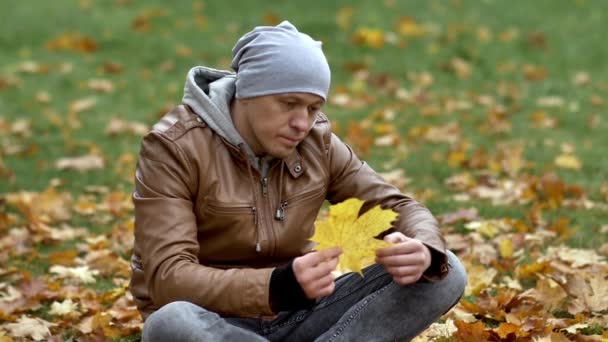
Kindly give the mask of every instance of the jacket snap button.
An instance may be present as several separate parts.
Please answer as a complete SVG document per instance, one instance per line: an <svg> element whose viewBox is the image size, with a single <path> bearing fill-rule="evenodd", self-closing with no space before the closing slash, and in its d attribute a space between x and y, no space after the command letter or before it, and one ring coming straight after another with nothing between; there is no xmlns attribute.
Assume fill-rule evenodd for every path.
<svg viewBox="0 0 608 342"><path fill-rule="evenodd" d="M199 123L203 123L203 119L201 117L197 117L196 119Z"/></svg>
<svg viewBox="0 0 608 342"><path fill-rule="evenodd" d="M294 168L294 171L297 173L301 172L302 169L300 165L296 165Z"/></svg>

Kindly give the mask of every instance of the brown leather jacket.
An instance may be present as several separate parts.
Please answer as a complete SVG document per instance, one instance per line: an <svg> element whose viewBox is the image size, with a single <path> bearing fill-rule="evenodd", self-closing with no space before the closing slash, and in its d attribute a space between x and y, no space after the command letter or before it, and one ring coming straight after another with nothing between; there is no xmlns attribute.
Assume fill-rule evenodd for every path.
<svg viewBox="0 0 608 342"><path fill-rule="evenodd" d="M324 201L335 203L354 197L367 201L362 212L378 204L401 213L395 229L424 242L433 252L433 262L426 275L430 280L442 278L447 272L445 245L436 220L426 208L388 184L365 163L360 161L349 147L331 133L329 120L321 113L307 137L287 159L274 161L265 179L251 167L241 148L232 145L212 131L188 106L180 105L162 118L142 141L136 176L133 198L135 206L135 243L132 259L132 275L130 290L144 319L155 310L172 301L183 300L191 302L224 316L254 317L274 314L269 305L269 280L274 267L310 251L315 218Z"/></svg>

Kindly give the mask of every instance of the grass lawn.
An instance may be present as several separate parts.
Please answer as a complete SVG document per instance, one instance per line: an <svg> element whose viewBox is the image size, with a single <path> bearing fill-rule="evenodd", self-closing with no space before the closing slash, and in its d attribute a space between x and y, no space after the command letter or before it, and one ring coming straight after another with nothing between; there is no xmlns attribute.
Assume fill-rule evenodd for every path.
<svg viewBox="0 0 608 342"><path fill-rule="evenodd" d="M70 194L70 216L51 215L50 223L84 228L88 237L103 233L116 238L129 224L132 212L127 203L141 132L108 134L108 124L115 119L152 126L169 108L180 103L186 73L191 66L204 65L222 69L229 68L231 47L240 36L256 25L275 24L287 18L301 30L322 41L332 69L332 93L324 111L332 120L337 133L353 146L360 156L381 172L404 172L390 180L425 203L437 216L466 208L477 208L479 219L515 219L531 232L541 226L563 235L571 247L597 249L608 242L608 114L608 68L608 46L603 37L608 19L608 2L583 0L495 1L353 1L341 3L329 1L288 2L284 1L174 1L58 1L0 2L0 236L7 237L10 229L36 219L45 209L27 214L11 198L22 191L41 193L53 185L58 192ZM33 242L34 249L26 254L8 253L2 263L37 276L47 274L54 263L46 257L78 248L83 239L75 238L56 243ZM83 171L56 168L58 159L85 155L100 156L104 167ZM110 272L88 287L102 294L118 286ZM86 202L95 208L104 203L103 214L85 212ZM48 305L34 312L51 321ZM128 247L115 250L123 260L129 255ZM464 222L457 222L449 229L464 232ZM0 273L9 283L15 270Z"/></svg>

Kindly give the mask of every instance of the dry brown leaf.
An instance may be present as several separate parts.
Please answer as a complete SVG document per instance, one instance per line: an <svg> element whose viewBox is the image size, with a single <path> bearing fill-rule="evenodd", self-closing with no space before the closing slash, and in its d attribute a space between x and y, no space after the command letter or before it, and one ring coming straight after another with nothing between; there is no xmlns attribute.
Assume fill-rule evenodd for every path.
<svg viewBox="0 0 608 342"><path fill-rule="evenodd" d="M478 212L478 208L465 208L452 212L445 213L438 217L441 224L450 225L462 221L468 222L477 220L479 219Z"/></svg>
<svg viewBox="0 0 608 342"><path fill-rule="evenodd" d="M606 258L598 254L595 250L587 249L572 248L562 245L558 246L551 246L547 249L546 256L549 258L558 259L566 262L573 268L580 268L591 265L606 265Z"/></svg>
<svg viewBox="0 0 608 342"><path fill-rule="evenodd" d="M78 157L66 158L61 158L55 162L55 167L60 170L73 170L81 172L104 168L105 164L104 159L98 155L91 154Z"/></svg>
<svg viewBox="0 0 608 342"><path fill-rule="evenodd" d="M79 283L87 284L96 282L95 276L99 274L99 271L95 270L90 270L88 266L68 267L63 266L59 265L53 265L48 272L57 274L60 278L73 280Z"/></svg>
<svg viewBox="0 0 608 342"><path fill-rule="evenodd" d="M582 168L582 164L580 160L576 155L570 154L564 154L557 156L554 161L555 165L560 168L574 170L578 171Z"/></svg>
<svg viewBox="0 0 608 342"><path fill-rule="evenodd" d="M398 33L406 37L419 37L425 35L427 31L424 26L420 25L414 18L410 17L402 17L398 19L395 25L395 28Z"/></svg>
<svg viewBox="0 0 608 342"><path fill-rule="evenodd" d="M361 27L353 34L352 39L355 44L369 47L378 49L384 47L385 38L385 34L382 30L373 28Z"/></svg>
<svg viewBox="0 0 608 342"><path fill-rule="evenodd" d="M16 323L9 323L4 326L12 337L25 337L30 338L36 341L41 341L45 339L51 335L49 328L55 325L39 318L32 318L22 315Z"/></svg>
<svg viewBox="0 0 608 342"><path fill-rule="evenodd" d="M433 341L440 338L448 338L452 336L457 330L453 320L448 318L444 323L439 323L437 322L430 325L427 329L412 340L410 342L420 342Z"/></svg>
<svg viewBox="0 0 608 342"><path fill-rule="evenodd" d="M548 73L545 67L532 65L526 64L528 65L524 65L523 72L526 79L530 81L541 81L545 80L548 76Z"/></svg>
<svg viewBox="0 0 608 342"><path fill-rule="evenodd" d="M89 89L104 93L110 93L114 91L114 85L112 81L105 79L92 79L87 82L87 85Z"/></svg>
<svg viewBox="0 0 608 342"><path fill-rule="evenodd" d="M532 122L535 127L540 128L553 128L557 126L557 119L548 115L545 111L537 111L533 113L529 116L529 121Z"/></svg>
<svg viewBox="0 0 608 342"><path fill-rule="evenodd" d="M478 321L472 324L461 321L455 321L455 324L458 330L451 336L458 341L491 341L496 334L496 333L492 331L486 330L484 325L482 321Z"/></svg>
<svg viewBox="0 0 608 342"><path fill-rule="evenodd" d="M385 181L402 190L404 190L407 185L411 182L411 179L405 176L405 173L403 169L396 169L391 171L382 172L378 173L383 177Z"/></svg>
<svg viewBox="0 0 608 342"><path fill-rule="evenodd" d="M90 53L94 52L98 49L98 45L96 41L89 37L83 35L77 32L66 32L51 40L46 43L46 48L51 51L62 50L70 50L78 52L86 53Z"/></svg>
<svg viewBox="0 0 608 342"><path fill-rule="evenodd" d="M25 191L6 195L7 203L17 208L30 223L36 223L41 222L48 223L52 223L69 220L71 217L70 205L71 207L71 195L68 193L62 193L51 187L41 193L23 192Z"/></svg>
<svg viewBox="0 0 608 342"><path fill-rule="evenodd" d="M49 314L59 316L68 316L71 318L75 318L81 315L78 311L78 303L72 302L72 299L67 299L62 302L58 302L56 301L51 304L51 309L49 310Z"/></svg>
<svg viewBox="0 0 608 342"><path fill-rule="evenodd" d="M344 31L350 29L351 25L351 21L353 14L353 8L350 6L342 6L336 13L336 22L339 28Z"/></svg>
<svg viewBox="0 0 608 342"><path fill-rule="evenodd" d="M139 136L143 136L148 133L149 129L148 125L142 123L131 121L125 121L117 117L113 117L110 121L106 127L106 133L110 135L114 135L122 133L130 133Z"/></svg>
<svg viewBox="0 0 608 342"><path fill-rule="evenodd" d="M566 102L564 98L556 96L544 96L546 97L541 97L537 99L536 104L537 106L547 108L560 108L565 106Z"/></svg>
<svg viewBox="0 0 608 342"><path fill-rule="evenodd" d="M494 283L494 279L498 273L496 269L492 268L487 268L483 266L477 265L473 265L467 268L468 277L469 277L466 287L465 291L465 295L477 294L487 287Z"/></svg>
<svg viewBox="0 0 608 342"><path fill-rule="evenodd" d="M93 108L97 103L96 99L92 97L87 97L89 98L85 98L71 102L69 106L69 108L70 112L75 113L79 113L86 110Z"/></svg>
<svg viewBox="0 0 608 342"><path fill-rule="evenodd" d="M582 86L587 85L590 83L591 79L588 72L583 71L579 71L574 75L572 79L572 83L576 86Z"/></svg>
<svg viewBox="0 0 608 342"><path fill-rule="evenodd" d="M494 331L496 332L501 339L507 339L511 334L514 337L522 336L522 334L521 327L517 325L509 323L501 323Z"/></svg>

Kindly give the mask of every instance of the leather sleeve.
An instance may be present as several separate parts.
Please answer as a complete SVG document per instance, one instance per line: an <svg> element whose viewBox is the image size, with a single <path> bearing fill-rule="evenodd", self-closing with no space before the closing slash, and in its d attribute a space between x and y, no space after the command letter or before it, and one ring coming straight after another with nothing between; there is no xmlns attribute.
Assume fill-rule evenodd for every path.
<svg viewBox="0 0 608 342"><path fill-rule="evenodd" d="M197 240L197 225L193 202L195 190L197 186L199 169L192 165L179 145L162 132L152 132L143 139L136 173L135 190L133 197L135 209L135 236L137 248L141 256L148 293L155 305L160 306L179 300L188 301L224 316L250 317L273 314L269 304L268 291L272 268L256 269L245 268L224 270L200 265L198 258L200 245Z"/></svg>
<svg viewBox="0 0 608 342"><path fill-rule="evenodd" d="M418 239L431 249L432 264L423 275L428 281L436 281L446 276L448 271L445 241L440 232L437 221L427 208L410 197L403 194L395 187L388 183L367 164L358 159L354 152L335 135L331 134L330 145L328 149L328 161L331 178L327 198L332 204L343 201L351 197L355 197L365 201L360 213L362 213L379 204L384 208L391 208L400 214L392 229L387 232L398 231L409 237Z"/></svg>

